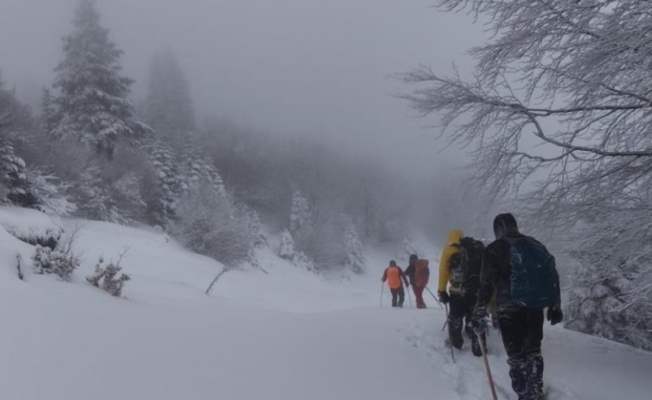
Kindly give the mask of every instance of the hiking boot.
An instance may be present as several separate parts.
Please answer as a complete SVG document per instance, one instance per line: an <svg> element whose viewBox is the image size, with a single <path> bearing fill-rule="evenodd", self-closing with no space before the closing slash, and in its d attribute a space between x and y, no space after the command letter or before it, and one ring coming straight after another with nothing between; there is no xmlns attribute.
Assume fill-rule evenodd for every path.
<svg viewBox="0 0 652 400"><path fill-rule="evenodd" d="M464 341L462 336L460 334L459 336L455 335L455 336L450 337L452 346L459 350L460 349L462 348Z"/></svg>
<svg viewBox="0 0 652 400"><path fill-rule="evenodd" d="M477 357L481 357L482 355L482 350L478 340L476 339L478 338L473 338L472 341L472 351L473 355Z"/></svg>

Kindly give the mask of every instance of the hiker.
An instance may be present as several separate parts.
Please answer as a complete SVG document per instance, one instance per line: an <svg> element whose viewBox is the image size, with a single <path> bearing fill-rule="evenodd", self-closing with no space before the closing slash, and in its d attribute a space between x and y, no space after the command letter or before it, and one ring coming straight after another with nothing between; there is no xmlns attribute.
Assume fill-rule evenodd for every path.
<svg viewBox="0 0 652 400"><path fill-rule="evenodd" d="M409 256L409 264L405 272L408 277L416 299L416 305L418 309L425 309L426 305L423 299L423 291L428 283L430 274L429 267L429 261L425 259L419 259L415 253Z"/></svg>
<svg viewBox="0 0 652 400"><path fill-rule="evenodd" d="M548 308L546 318L554 325L562 321L561 301L559 279L554 258L540 242L519 232L516 220L512 214L500 214L495 218L493 226L496 240L487 246L481 274L480 288L472 322L478 333L486 329L487 304L495 289L499 327L508 359L512 387L520 400L538 400L543 392L543 377L544 363L541 351L541 344L543 336L544 308Z"/></svg>
<svg viewBox="0 0 652 400"><path fill-rule="evenodd" d="M409 288L409 283L402 269L398 266L394 260L391 260L388 267L385 270L381 280L388 283L392 296L392 307L398 307L402 309L405 297L405 292L403 286L403 282L405 282L405 286Z"/></svg>
<svg viewBox="0 0 652 400"><path fill-rule="evenodd" d="M464 237L462 230L451 230L448 235L447 244L442 253L439 268L439 276L438 293L441 303L450 303L450 310L448 316L448 328L450 344L460 350L464 344L463 329L471 340L472 353L478 357L482 356L482 352L472 325L472 319L478 291L480 284L480 276L485 248L484 243L469 237ZM486 337L483 332L480 339L486 344Z"/></svg>

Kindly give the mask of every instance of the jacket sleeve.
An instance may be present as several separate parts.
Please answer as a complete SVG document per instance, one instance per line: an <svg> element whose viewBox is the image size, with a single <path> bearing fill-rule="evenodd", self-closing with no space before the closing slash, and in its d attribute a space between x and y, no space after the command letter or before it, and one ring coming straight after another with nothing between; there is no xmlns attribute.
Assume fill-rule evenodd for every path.
<svg viewBox="0 0 652 400"><path fill-rule="evenodd" d="M399 269L400 277L401 277L407 287L409 285L408 280L406 275L400 267Z"/></svg>
<svg viewBox="0 0 652 400"><path fill-rule="evenodd" d="M478 292L476 307L476 312L486 312L487 306L493 294L494 294L500 259L498 252L501 248L497 247L488 248L484 253L482 264L480 279L480 286Z"/></svg>
<svg viewBox="0 0 652 400"><path fill-rule="evenodd" d="M453 252L451 246L446 246L443 250L440 258L439 269L438 291L442 292L446 291L450 275L449 264L450 258Z"/></svg>
<svg viewBox="0 0 652 400"><path fill-rule="evenodd" d="M383 275L381 279L382 282L385 282L387 279L387 267L384 271Z"/></svg>
<svg viewBox="0 0 652 400"><path fill-rule="evenodd" d="M415 266L411 265L407 267L404 273L410 280L411 281L413 280L414 268L414 267Z"/></svg>
<svg viewBox="0 0 652 400"><path fill-rule="evenodd" d="M561 308L561 289L560 280L558 272L556 268L554 268L555 280L557 287L557 301L555 305L558 307L556 308Z"/></svg>

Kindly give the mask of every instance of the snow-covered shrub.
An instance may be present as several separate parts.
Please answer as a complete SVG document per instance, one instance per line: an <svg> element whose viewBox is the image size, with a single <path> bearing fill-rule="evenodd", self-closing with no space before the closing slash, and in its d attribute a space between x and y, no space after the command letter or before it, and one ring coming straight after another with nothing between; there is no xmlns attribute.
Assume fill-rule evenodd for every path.
<svg viewBox="0 0 652 400"><path fill-rule="evenodd" d="M0 210L0 224L9 234L26 243L33 245L38 245L52 249L58 246L58 244L63 234L63 229L50 216L38 211L25 208L13 207L2 207Z"/></svg>
<svg viewBox="0 0 652 400"><path fill-rule="evenodd" d="M248 259L255 240L255 233L251 229L250 215L246 207L235 202L230 195L217 193L211 184L198 184L196 190L184 195L180 201L177 211L177 219L170 227L170 232L186 246L200 254L205 255L230 266L234 266Z"/></svg>
<svg viewBox="0 0 652 400"><path fill-rule="evenodd" d="M68 280L71 275L80 265L80 258L74 253L65 249L57 249L53 250L48 247L43 247L39 245L36 245L34 255L32 256L34 271L38 274L57 274L60 278Z"/></svg>
<svg viewBox="0 0 652 400"><path fill-rule="evenodd" d="M46 175L35 169L27 168L26 175L30 192L35 199L35 203L32 207L50 216L67 216L74 212L77 208L75 204L69 201L63 194L69 186L53 175Z"/></svg>
<svg viewBox="0 0 652 400"><path fill-rule="evenodd" d="M122 267L117 263L110 262L107 266L103 266L104 262L103 258L101 256L97 264L96 264L94 273L86 277L86 280L94 286L102 289L113 296L120 297L123 289L126 283L131 280L130 276L122 272Z"/></svg>
<svg viewBox="0 0 652 400"><path fill-rule="evenodd" d="M571 252L580 265L571 273L566 327L575 330L628 344L648 350L652 350L652 244L652 232L649 215L651 211L648 207L644 208L612 211L599 215L580 232L580 241L574 245L579 249Z"/></svg>
<svg viewBox="0 0 652 400"><path fill-rule="evenodd" d="M35 252L32 258L34 270L38 274L55 274L64 280L68 280L73 272L79 267L81 261L81 257L74 249L77 236L81 226L78 225L68 232L63 233L55 248L45 247L38 245L35 246Z"/></svg>

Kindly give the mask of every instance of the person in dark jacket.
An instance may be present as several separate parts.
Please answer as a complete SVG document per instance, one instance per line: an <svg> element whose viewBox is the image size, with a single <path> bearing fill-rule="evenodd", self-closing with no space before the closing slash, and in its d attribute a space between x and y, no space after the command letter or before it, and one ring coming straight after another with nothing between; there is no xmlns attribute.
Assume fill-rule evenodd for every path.
<svg viewBox="0 0 652 400"><path fill-rule="evenodd" d="M418 309L426 309L426 304L423 298L423 292L429 281L430 274L429 265L429 261L425 259L419 259L415 253L409 256L409 264L405 271L405 275L409 278L410 283L412 286L416 301L416 305Z"/></svg>
<svg viewBox="0 0 652 400"><path fill-rule="evenodd" d="M485 320L487 312L487 306L495 290L498 321L504 346L507 354L513 390L517 393L519 400L536 400L542 395L544 363L541 350L543 336L544 310L522 308L513 302L510 295L510 278L511 274L510 257L510 243L520 239L531 240L541 245L532 238L524 236L519 232L516 220L512 214L499 214L493 222L496 240L487 246L480 279L480 287L474 313L473 324L479 333L486 328ZM553 325L563 321L560 293L557 293L557 302L547 309L547 318ZM559 288L559 277L555 269L555 278Z"/></svg>

